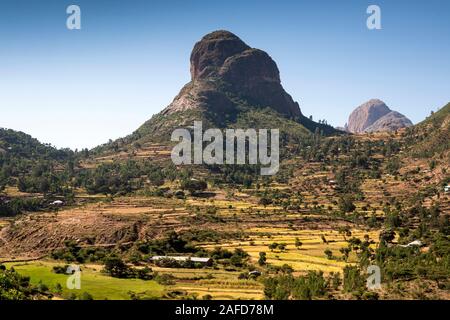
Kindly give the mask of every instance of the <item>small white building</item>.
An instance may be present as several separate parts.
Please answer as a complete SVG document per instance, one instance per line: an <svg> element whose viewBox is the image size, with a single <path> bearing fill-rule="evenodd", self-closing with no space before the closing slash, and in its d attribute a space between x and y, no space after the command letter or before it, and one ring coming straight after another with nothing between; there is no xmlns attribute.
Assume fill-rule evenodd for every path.
<svg viewBox="0 0 450 320"><path fill-rule="evenodd" d="M413 241L409 243L406 245L399 245L402 247L414 247L414 246L418 247L422 247L423 245L423 244L420 240L416 240L414 241Z"/></svg>
<svg viewBox="0 0 450 320"><path fill-rule="evenodd" d="M211 262L211 258L196 257L182 256L154 256L150 259L153 261L156 261L168 259L173 260L180 262L193 261L191 262L198 263L207 264Z"/></svg>
<svg viewBox="0 0 450 320"><path fill-rule="evenodd" d="M445 193L449 193L450 191L450 185L448 185L444 187L444 191Z"/></svg>
<svg viewBox="0 0 450 320"><path fill-rule="evenodd" d="M65 203L64 202L60 200L55 200L57 201L53 201L52 203L49 203L54 206L61 206Z"/></svg>

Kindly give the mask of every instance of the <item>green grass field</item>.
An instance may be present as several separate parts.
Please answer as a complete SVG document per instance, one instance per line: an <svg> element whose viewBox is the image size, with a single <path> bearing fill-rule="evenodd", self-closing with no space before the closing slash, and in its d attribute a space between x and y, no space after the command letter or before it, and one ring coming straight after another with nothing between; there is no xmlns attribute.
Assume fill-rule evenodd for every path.
<svg viewBox="0 0 450 320"><path fill-rule="evenodd" d="M79 296L85 292L91 294L95 300L101 300L105 299L114 300L123 300L130 299L130 293L132 292L146 298L162 298L165 288L154 281L145 281L137 279L120 279L107 276L98 271L97 267L85 266L81 266L81 289L68 290L66 284L68 276L63 274L57 274L52 271L53 266L60 264L50 262L38 261L39 262L19 263L6 263L7 268L12 267L22 275L30 277L31 283L38 284L40 281L47 286L54 292L58 283L62 286L61 298L67 298L73 293Z"/></svg>

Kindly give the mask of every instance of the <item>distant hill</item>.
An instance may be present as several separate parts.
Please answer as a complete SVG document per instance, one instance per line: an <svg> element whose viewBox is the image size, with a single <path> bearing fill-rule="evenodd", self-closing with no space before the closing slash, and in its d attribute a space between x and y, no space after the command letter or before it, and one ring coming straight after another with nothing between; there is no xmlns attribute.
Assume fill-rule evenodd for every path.
<svg viewBox="0 0 450 320"><path fill-rule="evenodd" d="M71 150L59 150L49 145L41 143L36 139L27 134L9 129L0 128L0 191L7 185L16 185L16 180L20 177L25 177L29 178L32 176L35 178L43 176L45 173L49 178L54 172L54 168L57 163L59 167L67 165L65 163L75 155ZM38 181L41 183L42 179Z"/></svg>
<svg viewBox="0 0 450 320"><path fill-rule="evenodd" d="M170 135L174 129L193 125L194 120L203 121L203 128L214 127L220 128L233 127L238 123L243 128L272 128L267 121L270 117L282 128L289 128L286 133L299 135L310 134L318 130L326 135L338 133L334 128L325 124L314 122L302 114L299 105L282 87L278 68L276 64L266 52L250 47L235 35L227 31L215 31L205 36L194 46L190 59L191 81L182 88L180 92L169 106L146 122L130 136L119 140L121 144L127 144L135 142L144 143L149 141L166 142L170 141ZM250 123L245 121L251 119Z"/></svg>
<svg viewBox="0 0 450 320"><path fill-rule="evenodd" d="M17 158L33 160L43 159L62 160L66 159L69 150L59 150L47 144L42 143L28 134L10 129L0 128L0 157L7 158Z"/></svg>
<svg viewBox="0 0 450 320"><path fill-rule="evenodd" d="M350 114L346 129L352 133L388 131L392 131L411 126L412 122L399 112L393 111L382 101L378 99L371 99L357 108Z"/></svg>

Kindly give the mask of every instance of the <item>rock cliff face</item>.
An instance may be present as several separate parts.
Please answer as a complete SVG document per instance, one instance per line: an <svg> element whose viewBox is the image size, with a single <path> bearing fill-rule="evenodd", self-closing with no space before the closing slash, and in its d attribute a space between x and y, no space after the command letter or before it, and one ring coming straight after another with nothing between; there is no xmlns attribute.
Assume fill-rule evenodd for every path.
<svg viewBox="0 0 450 320"><path fill-rule="evenodd" d="M347 131L354 133L385 131L392 131L413 125L411 121L403 115L395 111L393 111L382 101L378 99L372 99L358 107L351 113L346 127Z"/></svg>
<svg viewBox="0 0 450 320"><path fill-rule="evenodd" d="M236 105L236 99L243 100L248 104L257 107L268 107L288 117L297 117L301 116L299 105L295 102L289 94L285 92L281 84L279 72L276 64L267 53L261 50L251 48L235 35L227 31L215 31L205 36L195 44L190 58L191 82L186 85L170 105L164 110L162 114L171 114L175 112L194 109L202 109L217 112L233 112Z"/></svg>

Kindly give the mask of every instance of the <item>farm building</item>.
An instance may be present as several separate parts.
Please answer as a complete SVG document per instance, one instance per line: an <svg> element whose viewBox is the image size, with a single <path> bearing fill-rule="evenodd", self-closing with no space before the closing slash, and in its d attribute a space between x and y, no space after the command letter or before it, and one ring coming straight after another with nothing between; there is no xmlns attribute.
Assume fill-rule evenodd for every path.
<svg viewBox="0 0 450 320"><path fill-rule="evenodd" d="M156 262L156 261L168 259L177 261L178 262L182 262L191 261L195 263L199 263L207 265L211 263L213 259L209 258L196 257L180 256L153 256L151 259L151 260Z"/></svg>
<svg viewBox="0 0 450 320"><path fill-rule="evenodd" d="M399 245L402 247L419 247L423 246L423 244L420 240L417 240L413 241L409 243L406 245Z"/></svg>
<svg viewBox="0 0 450 320"><path fill-rule="evenodd" d="M445 193L449 193L450 191L450 185L448 185L444 187L444 191Z"/></svg>
<svg viewBox="0 0 450 320"><path fill-rule="evenodd" d="M251 271L248 273L250 277L251 276L257 277L261 276L261 272L257 270L253 270L255 271Z"/></svg>

